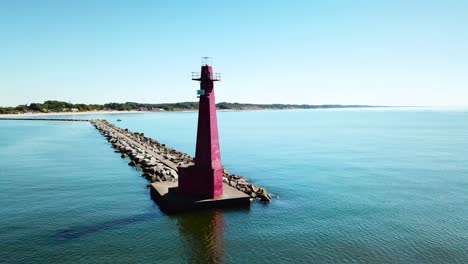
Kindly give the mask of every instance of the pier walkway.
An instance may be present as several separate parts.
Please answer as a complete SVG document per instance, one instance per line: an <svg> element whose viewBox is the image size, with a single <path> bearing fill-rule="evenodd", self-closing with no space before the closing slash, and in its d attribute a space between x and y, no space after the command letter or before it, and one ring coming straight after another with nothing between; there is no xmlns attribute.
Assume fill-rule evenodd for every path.
<svg viewBox="0 0 468 264"><path fill-rule="evenodd" d="M115 137L119 139L123 139L124 141L137 147L140 149L144 150L145 154L154 157L154 158L170 168L176 171L177 171L177 164L169 160L146 146L145 146L136 140L129 136L128 137L128 133L123 132L106 122L103 122L99 120L93 120L92 123L101 125L101 129L103 129L113 133Z"/></svg>

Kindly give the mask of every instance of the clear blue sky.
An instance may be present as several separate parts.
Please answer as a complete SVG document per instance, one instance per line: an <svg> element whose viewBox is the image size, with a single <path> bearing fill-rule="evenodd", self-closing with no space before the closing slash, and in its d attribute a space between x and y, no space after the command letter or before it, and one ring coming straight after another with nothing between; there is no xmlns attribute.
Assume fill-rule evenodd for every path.
<svg viewBox="0 0 468 264"><path fill-rule="evenodd" d="M130 1L82 0L76 1L50 0L0 1L0 105L15 105L53 99L85 103L123 102L127 101L154 102L195 101L197 84L190 80L190 72L199 70L201 56L212 56L215 70L222 73L223 79L217 86L217 101L263 103L349 104L468 106L468 1L447 0L433 1L427 0L351 1L347 0L311 1L174 1L140 0Z"/></svg>

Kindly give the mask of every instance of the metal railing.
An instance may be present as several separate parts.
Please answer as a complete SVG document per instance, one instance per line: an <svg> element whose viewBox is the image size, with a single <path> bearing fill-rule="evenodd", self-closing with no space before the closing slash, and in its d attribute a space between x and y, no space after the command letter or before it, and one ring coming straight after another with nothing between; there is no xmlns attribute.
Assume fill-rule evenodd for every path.
<svg viewBox="0 0 468 264"><path fill-rule="evenodd" d="M197 80L201 79L201 73L199 72L192 72L191 75L192 80ZM219 73L213 73L213 75L211 79L211 80L216 81L220 81L221 79L221 74Z"/></svg>
<svg viewBox="0 0 468 264"><path fill-rule="evenodd" d="M201 77L201 73L199 72L193 72L191 73L192 79L200 79Z"/></svg>

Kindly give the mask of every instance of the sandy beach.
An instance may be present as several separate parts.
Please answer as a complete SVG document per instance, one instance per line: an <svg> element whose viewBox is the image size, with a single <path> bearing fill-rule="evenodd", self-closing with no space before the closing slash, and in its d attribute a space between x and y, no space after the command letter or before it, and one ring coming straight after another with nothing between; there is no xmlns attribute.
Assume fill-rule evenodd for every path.
<svg viewBox="0 0 468 264"><path fill-rule="evenodd" d="M108 114L134 114L145 113L149 113L149 111L109 111L105 110L107 111L97 111L75 112L67 112L45 113L34 113L12 114L0 114L0 118L12 118L31 117L50 116L54 116L75 115L87 115Z"/></svg>

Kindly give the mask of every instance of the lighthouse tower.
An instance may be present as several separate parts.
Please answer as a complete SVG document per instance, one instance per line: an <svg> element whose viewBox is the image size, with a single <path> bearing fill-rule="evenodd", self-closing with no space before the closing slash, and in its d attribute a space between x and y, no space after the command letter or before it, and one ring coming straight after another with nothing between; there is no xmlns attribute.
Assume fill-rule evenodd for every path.
<svg viewBox="0 0 468 264"><path fill-rule="evenodd" d="M211 61L209 57L203 57L202 60L201 72L192 73L192 80L200 82L200 90L196 91L199 97L199 107L197 137L195 160L195 164L187 167L179 167L179 181L178 192L182 194L202 199L211 199L219 197L223 194L223 168L221 161L217 122L216 109L214 86L214 82L220 81L220 73L214 73L211 65Z"/></svg>

